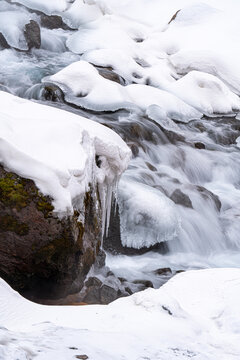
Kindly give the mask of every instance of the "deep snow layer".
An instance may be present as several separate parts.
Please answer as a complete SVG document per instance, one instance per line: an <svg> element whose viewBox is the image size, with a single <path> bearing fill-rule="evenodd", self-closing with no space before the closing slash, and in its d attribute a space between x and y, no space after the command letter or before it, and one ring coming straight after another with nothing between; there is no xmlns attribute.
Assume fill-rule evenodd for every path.
<svg viewBox="0 0 240 360"><path fill-rule="evenodd" d="M32 303L24 299L14 291L1 279L0 284L0 359L9 360L17 359L26 360L32 359L41 360L57 359L62 360L74 359L78 355L87 355L90 360L171 360L176 359L217 360L237 360L240 356L240 346L239 342L240 328L240 269L212 269L208 270L191 271L177 275L158 290L149 289L126 298L119 299L109 305L77 306L43 306Z"/></svg>
<svg viewBox="0 0 240 360"><path fill-rule="evenodd" d="M44 195L48 195L52 198L55 211L61 215L66 213L71 215L74 207L81 209L81 202L79 201L89 189L89 185L94 186L98 184L103 203L106 199L122 173L127 167L131 154L130 150L121 138L109 128L87 119L62 110L57 109L19 98L4 92L0 92L0 126L1 130L0 147L0 161L8 169L22 176L33 180Z"/></svg>

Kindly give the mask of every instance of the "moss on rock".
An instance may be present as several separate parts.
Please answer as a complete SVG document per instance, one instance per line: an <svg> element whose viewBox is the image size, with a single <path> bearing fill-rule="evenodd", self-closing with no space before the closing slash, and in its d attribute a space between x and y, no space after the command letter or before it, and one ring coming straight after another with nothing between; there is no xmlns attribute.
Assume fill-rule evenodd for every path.
<svg viewBox="0 0 240 360"><path fill-rule="evenodd" d="M10 231L15 233L18 235L22 236L27 235L29 231L29 227L27 224L19 222L18 219L13 216L9 215L0 216L0 230L3 231Z"/></svg>
<svg viewBox="0 0 240 360"><path fill-rule="evenodd" d="M28 202L28 194L25 190L20 178L19 179L11 173L7 173L6 177L0 178L0 194L1 202L3 202L5 206L15 207L18 209L20 209L27 206Z"/></svg>

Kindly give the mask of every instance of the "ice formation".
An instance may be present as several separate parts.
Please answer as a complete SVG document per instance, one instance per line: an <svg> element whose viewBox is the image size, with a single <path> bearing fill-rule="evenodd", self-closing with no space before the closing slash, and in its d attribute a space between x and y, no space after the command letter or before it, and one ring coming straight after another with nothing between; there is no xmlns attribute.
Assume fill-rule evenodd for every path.
<svg viewBox="0 0 240 360"><path fill-rule="evenodd" d="M165 196L165 195L149 186L130 180L126 181L126 178L120 182L119 193L120 193L119 198L121 222L121 230L122 236L121 240L123 245L128 247L135 248L149 247L161 242L169 241L177 237L180 229L180 222L172 201Z"/></svg>
<svg viewBox="0 0 240 360"><path fill-rule="evenodd" d="M0 284L0 357L5 360L34 358L38 360L46 360L56 358L60 360L67 360L85 354L89 359L102 360L136 359L165 360L183 360L191 358L198 360L237 360L240 355L239 335L240 319L239 301L240 295L240 269L213 269L208 270L191 271L177 275L158 290L149 289L126 298L121 298L109 305L75 306L42 306L27 301L14 291L1 279Z"/></svg>
<svg viewBox="0 0 240 360"><path fill-rule="evenodd" d="M89 189L90 184L94 187L98 185L103 203L103 216L106 208L111 198L111 191L128 164L131 152L122 139L115 133L106 127L84 118L65 111L21 99L7 93L0 92L1 109L0 114L1 137L0 142L0 161L6 168L34 181L43 194L48 195L52 198L55 211L60 215L73 213L73 208L81 204L74 204L79 197L83 199L85 194ZM95 161L98 156L98 165Z"/></svg>

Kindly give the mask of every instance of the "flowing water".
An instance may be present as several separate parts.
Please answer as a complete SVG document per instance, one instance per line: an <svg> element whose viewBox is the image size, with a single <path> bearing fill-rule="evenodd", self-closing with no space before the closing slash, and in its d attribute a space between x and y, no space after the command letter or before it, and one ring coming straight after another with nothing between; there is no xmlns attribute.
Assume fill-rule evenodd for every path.
<svg viewBox="0 0 240 360"><path fill-rule="evenodd" d="M47 96L41 81L45 77L55 73L69 64L80 59L80 56L67 51L64 44L65 34L63 30L52 32L52 39L44 35L41 49L25 53L10 49L0 50L0 88L20 96L38 101L83 115L114 129L131 147L133 155L130 165L120 181L118 197L121 222L122 245L138 249L143 247L151 249L144 254L133 256L107 254L107 264L116 275L132 280L137 279L152 279L154 286L159 286L163 280L154 274L155 269L170 267L173 271L211 267L240 267L240 158L236 140L240 133L240 121L233 117L217 117L194 120L186 124L167 119L163 121L153 120L137 113L122 110L114 113L95 113L74 107L64 102L60 90ZM166 242L165 253L150 248L160 242Z"/></svg>

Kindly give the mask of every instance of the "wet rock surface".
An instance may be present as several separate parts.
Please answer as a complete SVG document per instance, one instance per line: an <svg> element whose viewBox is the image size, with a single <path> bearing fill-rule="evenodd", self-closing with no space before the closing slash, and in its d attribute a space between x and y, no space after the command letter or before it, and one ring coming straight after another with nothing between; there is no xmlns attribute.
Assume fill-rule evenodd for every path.
<svg viewBox="0 0 240 360"><path fill-rule="evenodd" d="M40 28L36 21L31 20L28 24L25 25L24 35L28 46L29 51L30 50L33 48L40 48L41 44L41 39Z"/></svg>
<svg viewBox="0 0 240 360"><path fill-rule="evenodd" d="M5 49L10 48L10 47L2 33L0 31L0 48L1 48Z"/></svg>
<svg viewBox="0 0 240 360"><path fill-rule="evenodd" d="M64 29L68 29L68 26L65 24L60 16L54 15L49 16L45 14L41 14L41 26L50 29L56 29L60 28Z"/></svg>
<svg viewBox="0 0 240 360"><path fill-rule="evenodd" d="M175 204L178 204L184 206L184 207L193 208L192 203L188 195L184 194L180 189L176 189L172 194L170 198Z"/></svg>
<svg viewBox="0 0 240 360"><path fill-rule="evenodd" d="M95 196L92 192L85 195L85 224L79 221L77 212L71 217L60 219L54 216L50 198L41 195L32 180L24 179L6 170L0 165L0 276L4 279L16 290L25 296L34 300L48 298L59 298L78 291L82 288L86 276L95 261L100 248L101 236L101 217L97 209Z"/></svg>

